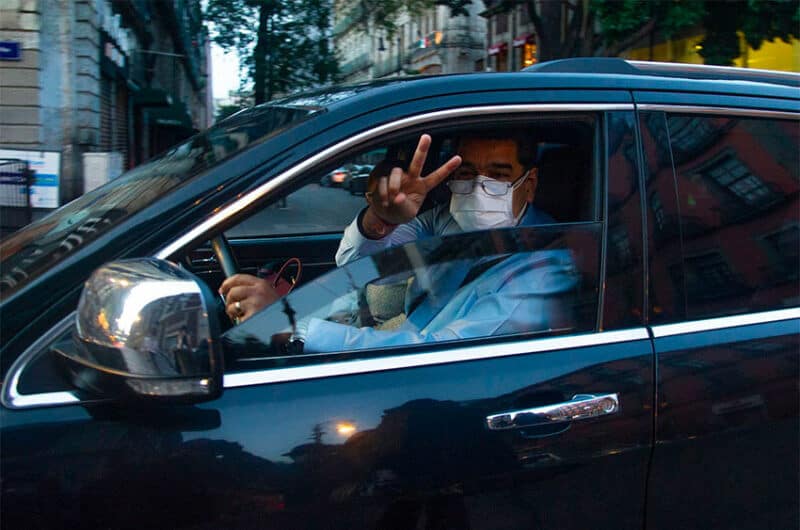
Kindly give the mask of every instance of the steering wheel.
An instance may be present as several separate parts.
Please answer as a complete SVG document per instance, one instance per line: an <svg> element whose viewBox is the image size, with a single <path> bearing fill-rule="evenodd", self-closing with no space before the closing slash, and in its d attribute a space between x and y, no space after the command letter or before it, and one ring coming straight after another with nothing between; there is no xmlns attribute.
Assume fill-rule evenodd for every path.
<svg viewBox="0 0 800 530"><path fill-rule="evenodd" d="M229 243L224 234L221 233L213 238L212 238L210 242L214 253L221 266L224 276L227 278L232 276L238 272L238 265L236 261L235 256Z"/></svg>
<svg viewBox="0 0 800 530"><path fill-rule="evenodd" d="M226 278L230 277L238 272L238 265L231 247L228 241L222 233L211 239L210 242L214 253ZM227 318L221 321L225 322L230 318L225 311L225 299L220 295L223 303L220 309L221 314L224 314ZM238 319L230 319L230 324L238 324Z"/></svg>

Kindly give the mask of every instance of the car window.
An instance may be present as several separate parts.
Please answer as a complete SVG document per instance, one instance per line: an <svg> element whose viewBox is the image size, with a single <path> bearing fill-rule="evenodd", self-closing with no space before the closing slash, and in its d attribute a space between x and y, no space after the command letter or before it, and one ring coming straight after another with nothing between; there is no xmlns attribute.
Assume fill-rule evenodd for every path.
<svg viewBox="0 0 800 530"><path fill-rule="evenodd" d="M395 134L384 141L368 144L344 157L330 160L306 176L294 191L273 199L269 206L227 231L235 246L259 245L258 239L245 239L265 235L260 247L247 249L248 256L269 252L274 257L293 242L301 242L291 248L302 262L302 251L315 254L311 279L304 280L289 294L225 334L231 356L226 366L252 366L252 362L361 351L361 356L422 344L461 342L500 336L541 335L596 330L599 291L599 255L602 241L597 153L598 152L598 120L593 114L539 116L512 124L445 125ZM460 178L458 172L429 191L414 221L396 228L393 240L370 245L356 220L368 204L365 194L374 192L375 176L388 174L393 167L408 168L422 132L429 132L433 140L421 175L427 175L464 148L464 139L515 139L518 166L476 169L509 171L509 167L530 179L531 195L521 194L524 215L517 228L462 227L450 199L465 190L456 191L452 183L478 181ZM305 236L347 230L331 249L329 272L320 275L320 249L330 241ZM494 209L507 187L486 193ZM302 353L285 346L290 337L303 340Z"/></svg>
<svg viewBox="0 0 800 530"><path fill-rule="evenodd" d="M658 218L679 217L683 241L683 269L673 268L673 278L683 279L687 315L694 318L740 313L796 306L800 300L800 282L798 275L800 240L800 205L797 200L800 189L800 158L797 147L800 143L800 125L797 121L787 120L710 116L667 115L667 120L675 162L679 212L666 212L657 195L651 195L650 203Z"/></svg>
<svg viewBox="0 0 800 530"><path fill-rule="evenodd" d="M335 167L317 172L299 189L284 196L276 202L228 230L225 235L229 238L318 234L342 232L355 216L365 205L364 196L369 175L375 165L387 157L387 146L381 146L347 157Z"/></svg>
<svg viewBox="0 0 800 530"><path fill-rule="evenodd" d="M285 364L288 355L295 358L318 354L367 350L369 356L390 353L393 349L421 344L444 343L508 335L535 336L593 330L597 321L597 302L602 222L589 222L561 226L557 225L500 229L426 238L355 260L292 292L225 334L228 369L250 369L254 361ZM282 348L288 338L301 333L304 343L302 351Z"/></svg>

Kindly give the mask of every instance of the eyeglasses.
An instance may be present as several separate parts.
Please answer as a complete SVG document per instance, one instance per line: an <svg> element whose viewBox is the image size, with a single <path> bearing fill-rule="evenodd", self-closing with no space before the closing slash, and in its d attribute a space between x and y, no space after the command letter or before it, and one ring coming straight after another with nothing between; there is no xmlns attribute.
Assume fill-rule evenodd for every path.
<svg viewBox="0 0 800 530"><path fill-rule="evenodd" d="M465 195L472 193L476 185L480 185L486 194L492 196L504 196L511 190L516 189L527 177L530 172L525 172L521 177L510 183L485 177L479 180L478 177L467 180L451 180L446 183L453 194Z"/></svg>

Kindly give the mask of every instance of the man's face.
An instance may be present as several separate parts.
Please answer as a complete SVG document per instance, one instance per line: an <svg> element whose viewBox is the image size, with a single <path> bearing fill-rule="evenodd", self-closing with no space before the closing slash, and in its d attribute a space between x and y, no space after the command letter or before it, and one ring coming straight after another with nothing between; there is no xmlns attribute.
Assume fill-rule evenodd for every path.
<svg viewBox="0 0 800 530"><path fill-rule="evenodd" d="M458 153L462 158L462 165L454 171L452 178L467 180L474 179L477 175L481 175L504 182L512 183L521 177L526 169L520 164L518 156L518 145L514 140L508 139L463 138L459 145ZM525 204L533 201L537 183L536 169L532 168L528 177L513 193L513 212L515 216L519 215Z"/></svg>

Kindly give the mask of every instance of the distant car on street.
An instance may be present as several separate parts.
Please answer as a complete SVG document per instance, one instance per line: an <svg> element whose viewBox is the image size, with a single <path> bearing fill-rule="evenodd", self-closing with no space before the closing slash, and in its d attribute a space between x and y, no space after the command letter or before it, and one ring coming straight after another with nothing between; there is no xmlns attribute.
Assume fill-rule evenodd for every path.
<svg viewBox="0 0 800 530"><path fill-rule="evenodd" d="M366 190L366 185L373 166L364 164L353 164L350 168L350 174L345 180L342 187L347 190L353 195L363 195Z"/></svg>
<svg viewBox="0 0 800 530"><path fill-rule="evenodd" d="M345 182L352 176L351 171L347 168L343 167L339 167L334 170L327 173L320 179L320 185L327 187L343 187Z"/></svg>

